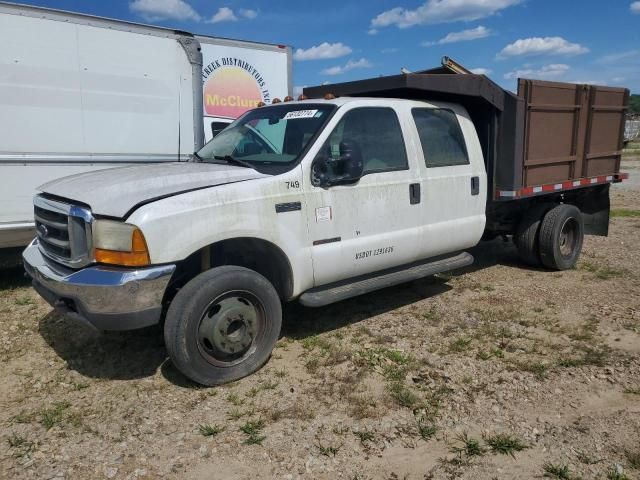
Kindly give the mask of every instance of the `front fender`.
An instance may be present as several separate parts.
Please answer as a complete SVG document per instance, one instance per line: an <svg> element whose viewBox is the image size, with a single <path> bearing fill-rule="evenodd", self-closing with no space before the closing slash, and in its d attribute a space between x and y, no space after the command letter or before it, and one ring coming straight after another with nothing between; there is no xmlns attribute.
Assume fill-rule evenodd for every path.
<svg viewBox="0 0 640 480"><path fill-rule="evenodd" d="M251 189L246 188L241 191L218 187L214 189L192 192L188 194L164 199L142 207L132 214L126 221L138 226L146 238L152 264L174 263L185 259L202 248L224 240L236 238L254 238L268 242L279 248L289 260L294 277L294 295L313 285L313 275L305 209L278 212L274 205L289 202L303 202L301 193L272 194L265 197L264 192L256 191L262 181L253 181L243 185L253 184ZM245 198L238 200L240 193Z"/></svg>

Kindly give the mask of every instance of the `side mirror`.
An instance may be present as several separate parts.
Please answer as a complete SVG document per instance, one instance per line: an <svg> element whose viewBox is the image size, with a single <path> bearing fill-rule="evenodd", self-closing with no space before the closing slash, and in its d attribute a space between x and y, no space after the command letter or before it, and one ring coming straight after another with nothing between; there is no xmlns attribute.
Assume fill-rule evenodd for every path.
<svg viewBox="0 0 640 480"><path fill-rule="evenodd" d="M312 164L312 184L319 187L326 188L337 185L346 185L356 183L363 175L364 169L364 165L360 149L353 142L341 142L339 146L340 154L339 158L335 159L325 154L321 153L315 158Z"/></svg>

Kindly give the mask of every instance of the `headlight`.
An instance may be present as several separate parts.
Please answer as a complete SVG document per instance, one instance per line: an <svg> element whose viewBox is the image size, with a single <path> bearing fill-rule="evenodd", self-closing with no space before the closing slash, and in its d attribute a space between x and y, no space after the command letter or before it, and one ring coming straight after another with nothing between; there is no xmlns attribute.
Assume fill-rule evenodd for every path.
<svg viewBox="0 0 640 480"><path fill-rule="evenodd" d="M97 220L93 225L93 235L94 253L95 261L99 263L112 264L126 266L145 266L150 264L150 259L145 239L140 229L133 225L121 222L108 220Z"/></svg>

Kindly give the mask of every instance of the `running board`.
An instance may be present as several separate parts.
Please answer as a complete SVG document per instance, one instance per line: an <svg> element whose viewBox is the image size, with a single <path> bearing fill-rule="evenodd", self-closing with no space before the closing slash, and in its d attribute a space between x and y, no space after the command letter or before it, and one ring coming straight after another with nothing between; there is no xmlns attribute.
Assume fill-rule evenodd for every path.
<svg viewBox="0 0 640 480"><path fill-rule="evenodd" d="M300 296L299 301L302 305L309 307L319 307L381 289L412 281L447 271L464 267L472 264L474 259L469 253L464 252L457 255L430 261L426 263L414 264L369 275L347 280L308 290Z"/></svg>

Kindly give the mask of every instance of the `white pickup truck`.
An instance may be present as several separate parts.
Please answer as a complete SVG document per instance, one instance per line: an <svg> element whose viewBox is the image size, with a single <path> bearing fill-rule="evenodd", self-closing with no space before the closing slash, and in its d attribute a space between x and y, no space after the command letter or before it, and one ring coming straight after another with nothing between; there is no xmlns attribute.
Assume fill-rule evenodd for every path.
<svg viewBox="0 0 640 480"><path fill-rule="evenodd" d="M268 359L281 330L281 302L297 299L306 306L321 306L374 290L471 264L473 258L463 251L477 244L486 232L488 216L505 230L493 229L493 234L504 234L511 227L526 260L559 269L572 268L580 252L585 225L579 207L561 202L559 197L529 198L526 203L537 216L517 215L520 220L496 221L505 216L487 212L489 182L482 145L469 113L461 104L407 99L346 97L280 103L251 110L203 147L191 162L126 167L76 175L43 185L34 200L38 236L24 252L24 263L37 291L52 305L103 330L131 329L164 322L164 337L169 356L179 370L199 384L213 385L236 380L259 369ZM525 200L512 203L511 212L522 211Z"/></svg>

